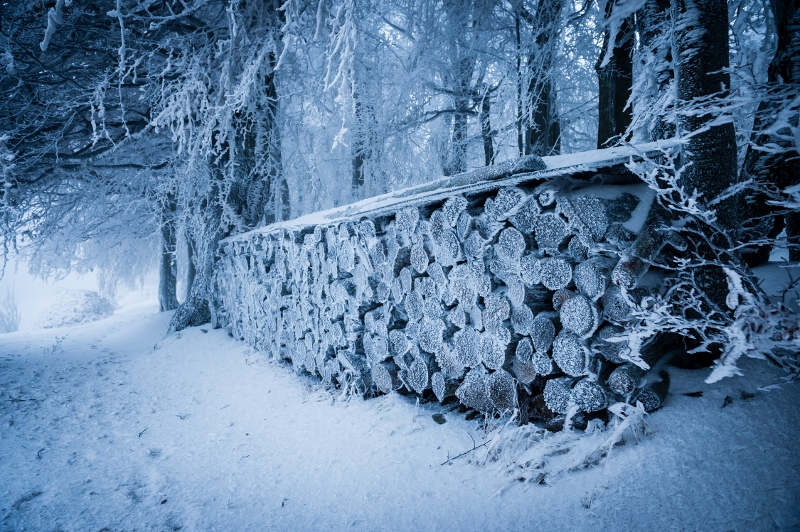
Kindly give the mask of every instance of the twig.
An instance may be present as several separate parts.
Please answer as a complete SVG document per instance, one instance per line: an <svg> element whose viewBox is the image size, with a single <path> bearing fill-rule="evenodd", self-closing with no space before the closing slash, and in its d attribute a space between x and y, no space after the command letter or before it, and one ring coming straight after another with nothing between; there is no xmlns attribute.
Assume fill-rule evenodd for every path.
<svg viewBox="0 0 800 532"><path fill-rule="evenodd" d="M138 437L140 437L149 429L145 428L144 430L138 433Z"/></svg>
<svg viewBox="0 0 800 532"><path fill-rule="evenodd" d="M475 450L488 444L491 440L492 439L489 439L482 443L483 444L477 445L473 444L473 448L466 451L449 459L441 464L439 465L445 465L453 460L466 455L467 454Z"/></svg>

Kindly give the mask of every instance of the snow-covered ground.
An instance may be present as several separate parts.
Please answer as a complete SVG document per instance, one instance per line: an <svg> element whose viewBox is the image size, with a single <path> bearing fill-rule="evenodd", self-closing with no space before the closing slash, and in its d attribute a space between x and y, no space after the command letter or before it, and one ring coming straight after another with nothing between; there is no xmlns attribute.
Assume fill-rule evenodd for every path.
<svg viewBox="0 0 800 532"><path fill-rule="evenodd" d="M396 394L372 400L339 401L313 381L297 377L289 367L273 364L221 331L203 327L164 337L170 314L159 314L152 298L139 300L131 293L113 316L97 322L61 328L0 335L0 528L4 530L522 530L606 529L623 530L763 530L800 528L800 385L782 380L783 373L763 362L748 359L742 365L746 375L706 386L707 370L691 371L669 368L674 383L665 408L649 416L652 434L614 447L608 459L589 469L546 477L543 484L517 481L512 456L501 456L499 461L476 464L480 449L445 463L487 439L481 423L436 404L417 405ZM443 414L447 422L438 425L431 415ZM702 398L683 395L703 390Z"/></svg>

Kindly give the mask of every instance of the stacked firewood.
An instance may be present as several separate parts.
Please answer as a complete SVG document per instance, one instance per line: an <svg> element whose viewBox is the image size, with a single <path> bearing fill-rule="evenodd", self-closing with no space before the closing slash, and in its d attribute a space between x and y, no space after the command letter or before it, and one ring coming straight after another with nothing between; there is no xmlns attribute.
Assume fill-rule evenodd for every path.
<svg viewBox="0 0 800 532"><path fill-rule="evenodd" d="M297 229L275 226L224 243L217 284L221 320L234 336L275 357L290 360L297 370L311 373L350 392L368 395L398 391L453 401L487 414L520 408L523 420L536 419L558 425L568 413L574 417L598 415L616 400L647 399L647 409L659 408L668 380L638 390L646 371L630 360L625 327L632 317L629 303L640 272L633 253L652 199L642 185L589 184L565 178L519 180L491 191L438 195L434 202L404 203L391 212L361 213Z"/></svg>

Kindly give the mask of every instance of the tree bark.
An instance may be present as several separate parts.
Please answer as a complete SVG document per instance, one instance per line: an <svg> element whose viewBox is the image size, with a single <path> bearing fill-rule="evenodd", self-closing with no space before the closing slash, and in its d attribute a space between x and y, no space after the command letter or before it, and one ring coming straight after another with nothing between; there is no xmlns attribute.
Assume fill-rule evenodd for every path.
<svg viewBox="0 0 800 532"><path fill-rule="evenodd" d="M242 228L249 229L260 223L269 223L289 218L289 195L288 184L282 170L281 139L278 120L280 108L275 79L276 53L270 51L263 80L267 105L256 109L256 113L243 113L233 119L236 130L232 135L234 147L229 139L223 143L222 156L211 162L211 189L201 208L203 215L203 225L190 247L196 272L185 302L175 312L169 326L169 333L210 322L217 328L214 278L218 257L219 242L236 228L224 220L223 211L238 213ZM276 32L275 42L281 42L279 33L283 23L278 1L272 1L263 9L269 18L267 31ZM231 192L221 199L226 168L233 163Z"/></svg>
<svg viewBox="0 0 800 532"><path fill-rule="evenodd" d="M607 147L610 142L622 138L632 121L632 109L626 106L632 87L633 65L632 56L634 40L634 17L630 16L623 20L614 39L611 56L607 57L611 32L609 28L604 31L603 48L595 66L598 77L599 88L598 99L598 136L597 145L598 149ZM609 0L606 4L605 18L608 23L616 3Z"/></svg>
<svg viewBox="0 0 800 532"><path fill-rule="evenodd" d="M710 114L702 114L681 112L681 108L706 97L725 97L730 86L729 62L727 1L723 0L673 0L673 19L675 23L675 71L679 111L678 116L678 135L686 139L681 150L680 163L682 167L680 183L688 194L700 192L700 206L706 206L737 180L737 151L733 121L719 125L711 125L713 118ZM711 244L700 242L697 250L705 260L716 261L719 252L732 249L739 223L739 198L735 196L715 205L720 232L706 235L712 239ZM694 275L699 288L720 310L725 311L726 277L719 266L703 266Z"/></svg>
<svg viewBox="0 0 800 532"><path fill-rule="evenodd" d="M185 236L187 244L187 262L186 285L186 298L190 293L196 277L196 267L194 262L195 252L195 243L192 237L186 231Z"/></svg>
<svg viewBox="0 0 800 532"><path fill-rule="evenodd" d="M723 0L673 0L673 17L676 24L675 28L677 97L680 105L713 95L724 97L730 86L729 66L728 21L727 2ZM713 116L679 113L678 121L679 135L688 138L681 151L681 162L684 167L681 179L687 193L696 190L702 194L702 201L706 203L717 198L721 192L737 180L737 154L733 121L720 125L710 126ZM718 219L724 229L733 230L737 227L738 213L734 205L718 209Z"/></svg>
<svg viewBox="0 0 800 532"><path fill-rule="evenodd" d="M491 127L490 115L491 105L489 92L487 91L481 95L480 120L485 160L485 166L489 166L494 164L494 160L493 133Z"/></svg>
<svg viewBox="0 0 800 532"><path fill-rule="evenodd" d="M781 190L800 183L800 159L791 144L784 138L762 133L768 121L776 116L784 100L777 94L786 87L800 83L800 0L771 0L771 6L776 26L777 40L777 49L768 69L768 86L766 98L761 102L757 111L751 141L742 170L741 180L753 179L760 186L774 186ZM762 192L749 196L743 207L743 232L745 241L764 238L774 239L785 226L788 238L790 261L800 261L800 212L790 212L781 217L768 202L769 196ZM742 257L752 267L769 260L771 246L767 245L744 250ZM771 153L757 149L769 143L782 147L781 153ZM796 116L792 127L798 127Z"/></svg>
<svg viewBox="0 0 800 532"><path fill-rule="evenodd" d="M646 54L651 54L642 60L652 62L646 67L652 69L653 80L648 85L647 101L643 102L643 106L650 106L656 103L661 95L665 93L674 77L674 72L672 66L672 50L670 46L664 44L658 45L659 31L670 14L670 0L646 0L644 4L636 14L636 27L640 37L640 51ZM675 125L667 121L663 113L658 113L649 127L647 132L649 140L654 141L673 137L675 133Z"/></svg>
<svg viewBox="0 0 800 532"><path fill-rule="evenodd" d="M556 109L557 96L552 77L552 70L555 53L555 44L559 29L558 22L563 6L563 0L539 1L534 22L536 35L535 40L537 52L528 56L529 81L526 97L529 115L525 133L525 155L534 154L542 156L557 154L560 152L560 123Z"/></svg>
<svg viewBox="0 0 800 532"><path fill-rule="evenodd" d="M177 290L177 240L175 218L176 205L173 200L167 205L162 208L161 231L161 249L159 287L158 293L160 312L178 309Z"/></svg>

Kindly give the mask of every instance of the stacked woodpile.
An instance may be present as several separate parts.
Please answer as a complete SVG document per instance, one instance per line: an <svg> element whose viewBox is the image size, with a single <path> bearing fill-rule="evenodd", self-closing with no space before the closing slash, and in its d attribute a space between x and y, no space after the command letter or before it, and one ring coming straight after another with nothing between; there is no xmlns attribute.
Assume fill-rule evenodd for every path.
<svg viewBox="0 0 800 532"><path fill-rule="evenodd" d="M217 283L221 321L235 337L352 393L377 394L399 391L445 400L452 396L465 406L487 414L521 408L523 421L535 418L558 426L568 412L576 419L596 415L618 399L648 398L648 408L658 408L668 381L637 390L645 371L629 360L624 326L631 319L628 293L644 271L634 250L649 238L641 229L653 199L648 189L625 170L618 157L611 161L553 170L539 159L528 158L520 173L495 179L456 177L419 194L399 193L316 217L320 223L295 222L278 224L225 241Z"/></svg>

